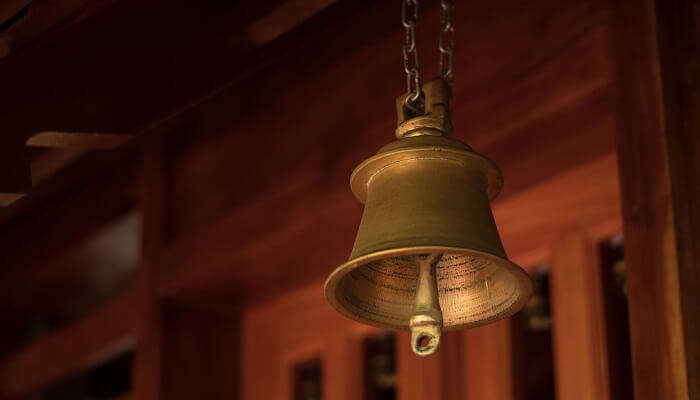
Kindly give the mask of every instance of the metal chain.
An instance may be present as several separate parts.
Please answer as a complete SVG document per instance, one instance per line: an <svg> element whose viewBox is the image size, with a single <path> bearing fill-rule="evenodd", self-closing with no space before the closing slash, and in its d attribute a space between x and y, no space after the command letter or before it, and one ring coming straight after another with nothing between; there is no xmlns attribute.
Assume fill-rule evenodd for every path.
<svg viewBox="0 0 700 400"><path fill-rule="evenodd" d="M455 31L454 26L452 23L452 13L455 7L454 0L441 0L441 5L443 10L441 30L439 38L439 47L440 55L439 59L440 71L440 75L448 84L452 85L454 79L453 68L453 58L455 43Z"/></svg>
<svg viewBox="0 0 700 400"><path fill-rule="evenodd" d="M402 48L404 70L406 74L407 92L405 104L410 110L419 114L425 113L422 96L422 85L418 51L416 43L416 31L419 20L419 0L402 0L401 19L406 32L405 42ZM441 0L442 14L442 21L438 44L440 54L439 56L440 76L451 86L454 80L453 67L455 40L455 30L452 21L452 13L455 7L454 0Z"/></svg>
<svg viewBox="0 0 700 400"><path fill-rule="evenodd" d="M406 32L406 36L404 44L402 48L404 68L406 74L407 92L405 103L408 108L417 113L423 113L423 107L420 103L422 94L419 57L416 42L416 30L419 20L419 0L402 0L401 16L402 24L405 28ZM408 12L411 6L413 7L412 12Z"/></svg>

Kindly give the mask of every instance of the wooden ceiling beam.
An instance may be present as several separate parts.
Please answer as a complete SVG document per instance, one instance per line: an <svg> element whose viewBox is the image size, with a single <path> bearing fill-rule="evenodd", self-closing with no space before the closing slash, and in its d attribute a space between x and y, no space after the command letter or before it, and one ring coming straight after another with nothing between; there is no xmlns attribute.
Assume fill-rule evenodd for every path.
<svg viewBox="0 0 700 400"><path fill-rule="evenodd" d="M338 0L287 0L281 4L275 9L252 24L246 30L246 34L249 41L254 45L259 46L268 43L302 23L320 11L336 2Z"/></svg>
<svg viewBox="0 0 700 400"><path fill-rule="evenodd" d="M57 148L70 149L93 150L97 149L106 150L115 148L127 142L134 137L130 135L111 134L93 133L44 131L31 136L26 142L26 146L37 147Z"/></svg>
<svg viewBox="0 0 700 400"><path fill-rule="evenodd" d="M9 118L3 119L3 142L8 137L24 136L24 140L39 131L137 133L202 97L246 75L249 68L241 67L252 62L257 67L265 64L251 57L251 43L240 40L241 31L285 2L279 1L271 2L264 6L247 3L231 5L214 2L148 2L121 0L94 14L0 62L0 86L7 95L0 99L0 107ZM317 3L314 7L300 7L295 14L287 15L293 21L307 19L309 12L317 12L322 8Z"/></svg>
<svg viewBox="0 0 700 400"><path fill-rule="evenodd" d="M4 20L9 24L8 18L17 18L0 33L0 60L12 53L18 51L48 35L53 34L91 14L95 13L115 0L64 0L60 1L42 0L10 0L4 7L0 7L0 25Z"/></svg>

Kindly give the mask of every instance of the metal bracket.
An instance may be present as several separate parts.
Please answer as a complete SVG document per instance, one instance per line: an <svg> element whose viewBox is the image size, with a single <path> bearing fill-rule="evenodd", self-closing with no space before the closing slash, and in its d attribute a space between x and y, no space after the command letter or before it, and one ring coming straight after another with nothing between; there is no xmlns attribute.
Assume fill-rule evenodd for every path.
<svg viewBox="0 0 700 400"><path fill-rule="evenodd" d="M451 136L453 132L453 126L450 119L449 108L449 103L452 97L451 87L441 78L436 78L423 85L423 90L425 97L425 113L417 116L405 106L405 94L396 99L398 122L395 133L397 138L427 135L432 136Z"/></svg>

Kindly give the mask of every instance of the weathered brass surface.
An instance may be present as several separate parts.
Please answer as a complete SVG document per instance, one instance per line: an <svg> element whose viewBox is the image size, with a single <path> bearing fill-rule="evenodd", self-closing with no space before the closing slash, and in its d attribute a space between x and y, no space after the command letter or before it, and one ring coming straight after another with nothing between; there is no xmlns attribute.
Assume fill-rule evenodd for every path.
<svg viewBox="0 0 700 400"><path fill-rule="evenodd" d="M502 184L501 172L491 161L478 154L462 142L446 137L451 131L448 110L449 90L442 80L434 80L425 85L426 101L426 115L412 118L402 107L399 112L398 140L385 146L374 156L361 163L351 175L351 187L354 194L366 206L349 260L330 274L325 286L325 294L330 304L346 317L378 327L412 330L412 349L419 355L430 354L438 348L440 331L478 326L513 314L522 308L532 291L532 284L526 272L507 259L491 211L490 202L500 191ZM425 123L415 123L418 118Z"/></svg>

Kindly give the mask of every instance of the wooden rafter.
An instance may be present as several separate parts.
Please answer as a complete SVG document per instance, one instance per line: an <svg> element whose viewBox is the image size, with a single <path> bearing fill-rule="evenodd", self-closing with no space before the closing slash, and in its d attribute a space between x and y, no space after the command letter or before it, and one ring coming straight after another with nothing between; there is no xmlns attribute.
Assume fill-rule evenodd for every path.
<svg viewBox="0 0 700 400"><path fill-rule="evenodd" d="M694 399L700 396L700 282L700 156L700 101L697 78L700 73L697 9L695 2L682 0L664 1L645 0L641 2L615 2L616 54L620 85L619 108L619 125L616 131L623 208L633 374L636 399Z"/></svg>

